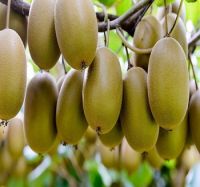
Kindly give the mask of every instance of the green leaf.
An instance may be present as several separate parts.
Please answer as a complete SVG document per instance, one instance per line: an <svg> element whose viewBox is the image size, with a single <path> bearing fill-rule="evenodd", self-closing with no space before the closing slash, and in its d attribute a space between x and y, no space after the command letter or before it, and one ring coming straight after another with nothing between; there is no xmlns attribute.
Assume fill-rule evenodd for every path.
<svg viewBox="0 0 200 187"><path fill-rule="evenodd" d="M193 22L194 26L197 26L198 22L199 24L200 17L200 13L199 15L200 11L200 1L195 1L197 2L191 3L185 2L186 12L186 18L187 20L191 20Z"/></svg>
<svg viewBox="0 0 200 187"><path fill-rule="evenodd" d="M125 13L128 9L130 9L132 5L133 5L132 0L121 0L117 1L115 8L116 8L117 15L121 15Z"/></svg>
<svg viewBox="0 0 200 187"><path fill-rule="evenodd" d="M164 6L164 0L155 0L156 5L159 6ZM174 2L176 0L166 0L166 4L168 5Z"/></svg>
<svg viewBox="0 0 200 187"><path fill-rule="evenodd" d="M153 178L153 172L151 168L147 162L144 162L140 167L138 171L131 176L131 180L135 187L136 186L144 187L149 185Z"/></svg>
<svg viewBox="0 0 200 187"><path fill-rule="evenodd" d="M120 39L117 35L115 31L110 31L109 38L109 48L113 50L114 52L118 52L118 51L120 48L122 44L121 40Z"/></svg>
<svg viewBox="0 0 200 187"><path fill-rule="evenodd" d="M67 159L66 162L66 168L69 173L77 182L81 182L81 180L77 172L75 167L73 165L71 161L72 160Z"/></svg>
<svg viewBox="0 0 200 187"><path fill-rule="evenodd" d="M198 0L185 0L189 3L196 2Z"/></svg>
<svg viewBox="0 0 200 187"><path fill-rule="evenodd" d="M112 6L116 1L117 0L98 0L98 1L108 7Z"/></svg>

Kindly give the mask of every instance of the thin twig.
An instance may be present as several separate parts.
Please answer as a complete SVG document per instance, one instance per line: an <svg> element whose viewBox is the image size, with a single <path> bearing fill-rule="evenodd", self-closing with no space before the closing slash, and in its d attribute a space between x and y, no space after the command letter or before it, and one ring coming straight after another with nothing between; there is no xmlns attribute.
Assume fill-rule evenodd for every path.
<svg viewBox="0 0 200 187"><path fill-rule="evenodd" d="M190 64L192 68L193 75L195 82L196 90L198 90L198 86L197 79L194 68L191 57L191 54L188 54L188 59Z"/></svg>
<svg viewBox="0 0 200 187"><path fill-rule="evenodd" d="M117 33L119 37L127 48L128 48L132 51L138 54L150 54L152 50L152 48L143 49L137 48L137 47L130 44L129 43L124 37L121 32L122 30L119 28L121 27L117 28L116 29Z"/></svg>
<svg viewBox="0 0 200 187"><path fill-rule="evenodd" d="M109 45L109 41L110 27L110 20L108 18L107 23L108 24L107 29L106 42L106 47L110 46Z"/></svg>
<svg viewBox="0 0 200 187"><path fill-rule="evenodd" d="M169 32L167 36L171 36L170 35L175 27L180 16L182 6L183 2L183 0L181 0L178 10L176 18L172 27Z"/></svg>
<svg viewBox="0 0 200 187"><path fill-rule="evenodd" d="M116 27L120 26L128 19L134 14L138 12L137 11L141 10L141 9L149 4L150 4L155 0L143 0L141 1L140 1L134 6L121 16L114 20L110 22L110 29L116 29ZM107 23L105 22L101 23L103 22L99 23L99 32L101 32L107 29Z"/></svg>
<svg viewBox="0 0 200 187"><path fill-rule="evenodd" d="M164 15L165 13L164 17L165 15L165 28L166 34L168 37L168 26L167 13L167 4L166 0L164 0L165 11Z"/></svg>
<svg viewBox="0 0 200 187"><path fill-rule="evenodd" d="M11 0L8 0L7 12L6 21L6 28L9 28L10 16Z"/></svg>
<svg viewBox="0 0 200 187"><path fill-rule="evenodd" d="M133 20L129 21L127 20L130 18L139 11L145 7L151 5L154 0L142 0L137 3L125 13L122 16L118 17L116 15L108 14L108 18L109 18L111 22L110 25L110 30L117 29L115 28L119 25L126 31L130 34L134 33L131 31L133 28L133 26L137 20L137 18ZM11 8L17 12L22 15L27 16L29 15L30 5L30 4L21 0L13 0L11 4ZM98 30L99 32L103 32L107 31L107 22L103 22L105 21L101 22L99 22L98 26ZM96 15L98 20L102 21L104 18L105 15L101 12L102 13L97 12ZM1 3L7 4L8 0L0 0ZM128 28L130 29L127 29Z"/></svg>
<svg viewBox="0 0 200 187"><path fill-rule="evenodd" d="M130 57L128 51L128 49L122 42L122 46L124 46L126 53L128 65L127 69L128 71L131 67L132 69L132 65L130 61ZM121 31L122 33L122 35L124 35L123 31Z"/></svg>
<svg viewBox="0 0 200 187"><path fill-rule="evenodd" d="M191 38L188 43L189 48L194 47L195 47L196 43L200 38L200 30L198 30Z"/></svg>
<svg viewBox="0 0 200 187"><path fill-rule="evenodd" d="M64 57L62 55L62 63L63 69L65 74L67 74L67 70L66 69Z"/></svg>

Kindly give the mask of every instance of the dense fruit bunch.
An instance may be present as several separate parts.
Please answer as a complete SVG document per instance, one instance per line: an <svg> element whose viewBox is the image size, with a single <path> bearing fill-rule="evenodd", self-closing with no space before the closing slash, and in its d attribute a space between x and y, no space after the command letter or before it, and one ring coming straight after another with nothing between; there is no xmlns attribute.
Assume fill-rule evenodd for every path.
<svg viewBox="0 0 200 187"><path fill-rule="evenodd" d="M200 129L200 92L193 89L189 90L189 78L187 64L188 47L186 37L186 30L182 18L179 18L170 36L166 35L172 28L176 18L175 10L167 15L168 30L166 34L165 25L166 21L159 10L159 19L152 15L145 16L137 25L133 39L133 45L139 49L152 49L150 54L133 53L132 63L133 67L126 72L123 78L118 56L107 47L101 47L97 46L98 38L98 24L93 6L90 0L41 0L33 0L27 25L27 20L20 17L11 17L10 29L3 29L0 33L0 43L5 44L0 46L0 117L5 124L9 120L8 126L7 141L9 151L18 158L25 143L23 138L22 123L19 119L15 118L21 107L25 96L24 113L24 127L27 144L36 152L40 154L50 153L60 144L77 146L83 137L89 142L95 142L96 136L89 133L97 134L100 140L98 149L102 157L102 161L106 166L115 168L124 167L129 171L135 170L141 161L141 153L146 154L145 158L156 168L160 167L165 159L173 159L179 157L192 136L194 142L200 152L200 137L198 133ZM25 54L26 36L28 40L28 45L32 59L41 70L29 83L26 90L26 58ZM57 83L49 71L58 61L61 53L71 67L70 71L61 77ZM12 19L18 19L20 27L12 27ZM4 5L0 4L0 15L4 13ZM121 143L121 155L119 160L118 147ZM14 132L18 134L14 143L12 137ZM117 147L113 152L108 150ZM136 158L131 160L132 154ZM0 26L5 20L1 20ZM192 98L189 100L189 93Z"/></svg>

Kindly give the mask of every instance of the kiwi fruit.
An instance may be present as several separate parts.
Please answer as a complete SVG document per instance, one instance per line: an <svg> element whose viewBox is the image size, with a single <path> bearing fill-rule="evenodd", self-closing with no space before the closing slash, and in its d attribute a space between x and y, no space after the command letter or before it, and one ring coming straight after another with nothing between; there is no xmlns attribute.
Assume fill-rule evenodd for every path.
<svg viewBox="0 0 200 187"><path fill-rule="evenodd" d="M44 72L36 74L30 82L28 86L25 100L24 119L24 124L25 134L28 144L31 148L31 149L40 154L48 152L54 143L57 135L56 124L56 113L57 93L57 89L56 84L53 78L49 73Z"/></svg>
<svg viewBox="0 0 200 187"><path fill-rule="evenodd" d="M189 77L187 69L186 59L185 54L182 48L178 42L174 39L170 37L161 39L157 42L153 48L150 56L148 73L147 77L148 95L151 110L154 118L157 124L161 127L165 129L172 129L182 122L185 115L188 107L189 95Z"/></svg>
<svg viewBox="0 0 200 187"><path fill-rule="evenodd" d="M122 129L121 124L119 119L116 124L112 129L112 130L105 134L99 134L99 138L102 143L106 146L112 148L113 148L119 145L122 141L124 135Z"/></svg>
<svg viewBox="0 0 200 187"><path fill-rule="evenodd" d="M158 153L156 148L155 146L149 151L148 152L146 158L146 159L152 167L156 169L160 169L164 163L165 161Z"/></svg>
<svg viewBox="0 0 200 187"><path fill-rule="evenodd" d="M118 169L119 167L119 151L118 147L114 149L111 149L107 147L100 143L98 145L98 150L100 154L101 161L106 168L111 169Z"/></svg>
<svg viewBox="0 0 200 187"><path fill-rule="evenodd" d="M54 23L54 10L56 1L54 0L33 0L31 4L28 23L28 43L31 56L34 62L38 65L40 69L48 70L52 68L56 63L57 62L60 55L60 51L57 42Z"/></svg>
<svg viewBox="0 0 200 187"><path fill-rule="evenodd" d="M64 81L65 75L63 75L57 80L57 84L58 92L60 92L61 88L62 85Z"/></svg>
<svg viewBox="0 0 200 187"><path fill-rule="evenodd" d="M48 152L49 155L52 156L56 154L57 154L57 152L58 148L61 143L61 139L59 135L57 134L56 138L55 138L54 142Z"/></svg>
<svg viewBox="0 0 200 187"><path fill-rule="evenodd" d="M75 0L77 1L71 0L56 0L55 17L55 25L57 38L60 49L64 57L69 65L75 69L80 70L90 65L95 57L97 45L98 33L98 28L96 16L91 0Z"/></svg>
<svg viewBox="0 0 200 187"><path fill-rule="evenodd" d="M24 132L23 123L21 119L18 118L14 118L10 120L8 124L8 130L7 134L6 143L8 147L8 149L13 158L18 158L22 155L24 146L25 146L25 141Z"/></svg>
<svg viewBox="0 0 200 187"><path fill-rule="evenodd" d="M5 172L9 173L14 163L14 161L12 157L12 156L8 150L6 146L2 146L4 147L1 147L0 152L0 167L2 172L3 170L3 173L7 173Z"/></svg>
<svg viewBox="0 0 200 187"><path fill-rule="evenodd" d="M96 56L93 62L86 70L83 85L83 106L85 115L88 123L94 130L98 131L98 133L103 134L107 133L113 128L117 121L119 117L121 107L123 86L122 75L121 68L117 57L109 48L103 47L98 49Z"/></svg>
<svg viewBox="0 0 200 187"><path fill-rule="evenodd" d="M7 135L8 127L9 126L4 126L0 125L0 146L5 140Z"/></svg>
<svg viewBox="0 0 200 187"><path fill-rule="evenodd" d="M192 138L192 139L194 142L199 152L200 152L200 135L199 137L200 128L199 124L200 120L200 90L197 90L192 96L190 101L189 108L189 122Z"/></svg>
<svg viewBox="0 0 200 187"><path fill-rule="evenodd" d="M194 80L190 80L189 83L189 96L191 100L192 95L195 93L196 89L195 81Z"/></svg>
<svg viewBox="0 0 200 187"><path fill-rule="evenodd" d="M178 11L180 4L180 0L175 0L172 4L172 13L173 13L177 14L178 12ZM186 10L185 5L183 2L180 15L180 19L181 17L184 22L186 15Z"/></svg>
<svg viewBox="0 0 200 187"><path fill-rule="evenodd" d="M168 5L167 6L167 13L173 13L177 14L178 13L178 9L180 4L180 0L175 0L172 4ZM158 20L162 20L160 19L164 18L165 14L165 7L158 7L157 16ZM186 13L185 4L183 3L181 10L180 17L184 22L186 15Z"/></svg>
<svg viewBox="0 0 200 187"><path fill-rule="evenodd" d="M21 178L19 177L24 177L26 175L27 169L27 165L26 158L22 155L17 161L16 166L15 164L14 170L12 174L13 176L17 177Z"/></svg>
<svg viewBox="0 0 200 187"><path fill-rule="evenodd" d="M0 31L0 44L1 42L0 51L0 93L1 97L0 104L0 119L4 120L8 120L16 116L16 115L19 111L23 103L25 93L26 83L26 76L27 68L25 51L23 43L21 39L17 33L14 30L10 29L5 29Z"/></svg>
<svg viewBox="0 0 200 187"><path fill-rule="evenodd" d="M56 120L57 127L58 133L61 138L66 144L70 144L74 145L78 144L78 143L83 136L85 132L87 129L88 125L84 115L82 101L82 97L83 75L85 74L77 70L71 69L66 76L60 91L57 103Z"/></svg>
<svg viewBox="0 0 200 187"><path fill-rule="evenodd" d="M84 135L84 137L87 143L90 144L95 144L96 140L97 140L97 136L96 131L94 131L89 125Z"/></svg>
<svg viewBox="0 0 200 187"><path fill-rule="evenodd" d="M158 153L163 159L167 159L168 160L177 158L181 153L183 150L184 149L187 137L187 130L188 126L187 121L187 115L183 118L185 119L172 130L167 130L160 128L158 140L156 144L156 148L158 152Z"/></svg>
<svg viewBox="0 0 200 187"><path fill-rule="evenodd" d="M150 15L146 16L138 23L138 24L135 30L133 43L134 43L135 46L142 49L152 48L159 39L161 39L162 35L162 28L160 22L154 16ZM133 56L135 63L135 65L141 67L146 70L148 69L149 55L147 54L135 54L134 52Z"/></svg>
<svg viewBox="0 0 200 187"><path fill-rule="evenodd" d="M185 53L185 54L187 58L188 52L188 47L186 35L186 30L183 20L180 18L179 17L177 23L172 32L172 33L169 35L173 38L177 40L182 47ZM173 13L169 13L167 16L168 29L168 33L170 31L173 25L177 15ZM165 19L164 19L160 22L162 23L163 33L164 37L166 34L165 23Z"/></svg>
<svg viewBox="0 0 200 187"><path fill-rule="evenodd" d="M124 79L123 96L123 102L121 112L121 121L124 134L127 140L131 147L137 151L142 152L148 151L153 148L156 143L158 136L159 130L159 126L155 122L151 113L150 108L148 103L147 84L147 74L142 68L138 67L134 67L129 70L126 75Z"/></svg>
<svg viewBox="0 0 200 187"><path fill-rule="evenodd" d="M125 170L130 174L137 170L139 167L141 163L142 159L141 154L137 152L133 149L132 148L128 143L124 137L121 147L120 160L120 168Z"/></svg>
<svg viewBox="0 0 200 187"><path fill-rule="evenodd" d="M167 14L172 12L172 6L170 3L168 6L167 4L166 10L164 6L158 7L156 16L158 20L159 20L163 19L165 15L165 10Z"/></svg>
<svg viewBox="0 0 200 187"><path fill-rule="evenodd" d="M11 9L10 12L9 28L15 30L19 35L24 44L25 47L27 43L27 20L26 16L21 15L16 12L15 11ZM6 28L6 20L7 6L2 3L0 3L0 30L2 30Z"/></svg>
<svg viewBox="0 0 200 187"><path fill-rule="evenodd" d="M196 147L195 146L194 144L193 146L192 146L189 148L185 149L183 153L182 152L181 160L181 164L189 171L194 165L198 163L200 158L199 153Z"/></svg>

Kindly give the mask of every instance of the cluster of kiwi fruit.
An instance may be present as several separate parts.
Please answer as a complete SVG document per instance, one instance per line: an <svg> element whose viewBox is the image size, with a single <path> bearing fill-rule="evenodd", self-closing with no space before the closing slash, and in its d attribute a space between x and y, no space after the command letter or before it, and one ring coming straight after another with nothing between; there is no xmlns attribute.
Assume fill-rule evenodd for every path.
<svg viewBox="0 0 200 187"><path fill-rule="evenodd" d="M0 176L0 185L6 184L5 183L10 176L21 177L25 175L27 171L28 167L26 160L23 154L23 150L26 144L24 134L23 123L21 119L17 117L15 117L8 122L8 126L4 127L0 125L0 169L1 167Z"/></svg>
<svg viewBox="0 0 200 187"><path fill-rule="evenodd" d="M133 67L127 71L123 79L121 68L117 55L106 47L97 48L98 36L98 25L95 12L91 0L72 0L33 0L28 20L11 11L10 22L10 29L5 29L5 6L0 4L0 14L2 30L0 34L0 43L5 44L0 46L0 93L1 97L0 104L0 118L5 123L18 114L25 96L24 113L24 127L27 144L36 152L42 154L51 152L58 144L77 145L85 134L89 127L98 133L99 141L111 150L121 144L123 153L119 160L115 153L117 149L109 156L100 147L103 162L109 167L114 165L115 159L119 162L117 167L136 168L141 159L139 153L147 153L147 158L155 167L159 167L165 159L173 159L179 156L188 142L192 139L200 152L200 142L198 126L200 109L200 92L195 90L189 100L189 78L187 64L188 47L186 37L186 30L184 26L183 17L179 18L172 32L168 35L175 21L177 9L170 8L167 17L167 31L164 16L161 21L151 15L145 16L137 25L133 40L134 45L139 49L152 49L150 54L134 53L132 60ZM61 54L72 69L56 83L49 71L57 62ZM42 70L31 79L26 90L26 60L25 49L27 41L33 62ZM131 163L125 163L131 159L122 158L130 153L135 155L137 162ZM108 157L113 158L111 163L107 162ZM19 21L12 23L12 18Z"/></svg>

